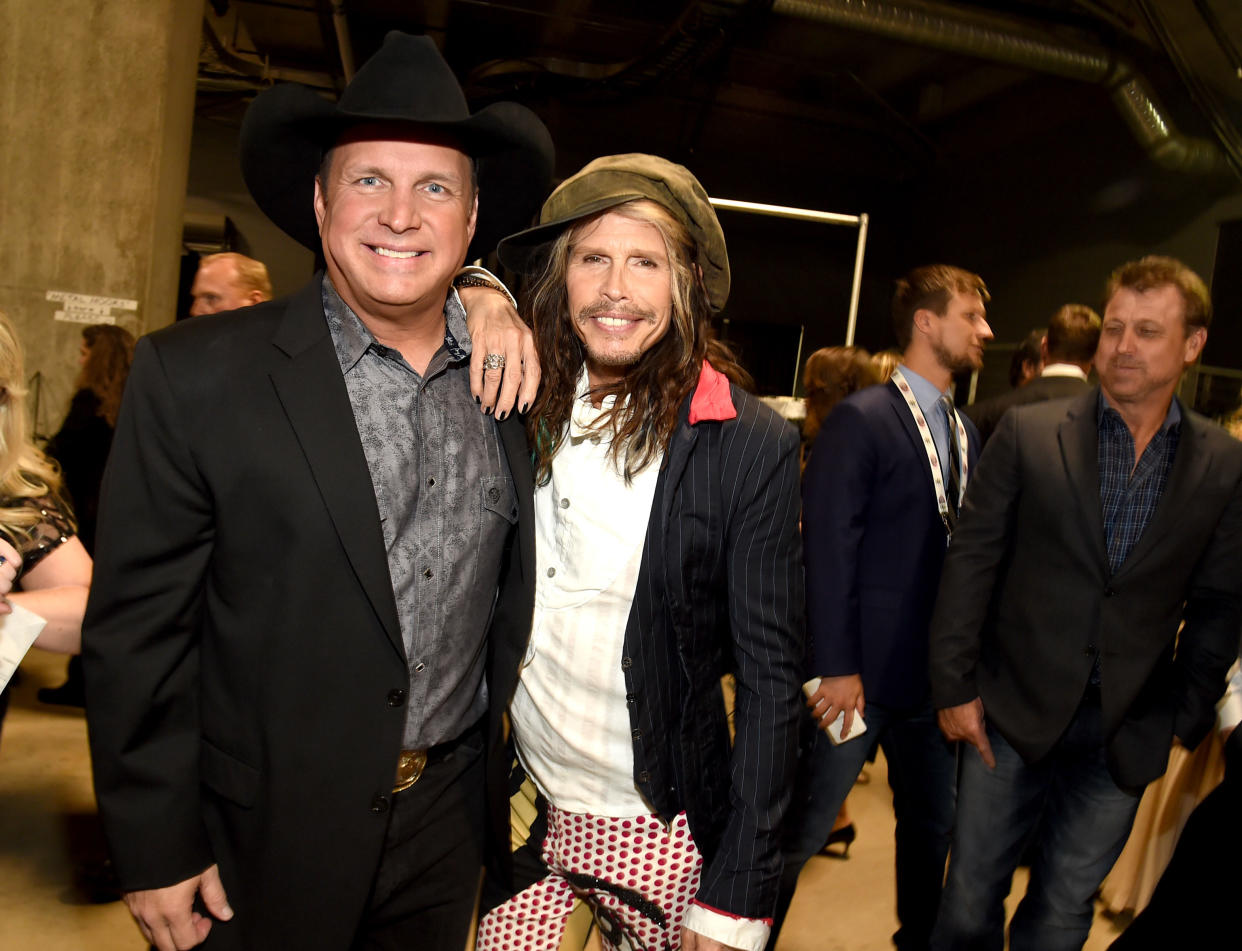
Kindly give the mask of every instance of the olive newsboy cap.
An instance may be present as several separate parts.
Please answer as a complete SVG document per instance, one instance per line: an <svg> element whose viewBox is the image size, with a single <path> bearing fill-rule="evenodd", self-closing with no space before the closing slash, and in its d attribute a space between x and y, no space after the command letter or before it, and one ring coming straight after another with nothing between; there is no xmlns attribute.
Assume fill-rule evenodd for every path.
<svg viewBox="0 0 1242 951"><path fill-rule="evenodd" d="M650 199L670 212L687 230L697 246L695 260L701 270L710 308L715 312L723 308L730 290L730 271L723 231L705 190L691 172L683 166L650 154L630 153L597 158L557 187L542 206L539 225L503 239L496 250L503 264L516 271L529 273L537 268L550 245L565 228L586 217L635 199Z"/></svg>

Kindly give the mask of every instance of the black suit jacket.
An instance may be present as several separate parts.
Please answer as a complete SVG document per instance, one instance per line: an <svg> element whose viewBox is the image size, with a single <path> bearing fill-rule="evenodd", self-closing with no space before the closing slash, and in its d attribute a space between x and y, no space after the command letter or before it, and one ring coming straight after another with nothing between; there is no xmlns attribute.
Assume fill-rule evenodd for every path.
<svg viewBox="0 0 1242 951"><path fill-rule="evenodd" d="M1037 760L1052 748L1072 717L1086 687L1097 650L1102 658L1101 696L1110 770L1120 785L1137 788L1163 773L1173 735L1193 748L1211 727L1227 669L1237 655L1242 618L1242 445L1198 414L1184 410L1178 447L1164 493L1144 533L1115 575L1108 566L1099 495L1097 412L1100 391L1094 387L1076 400L1020 407L1005 415L981 460L946 561L932 627L931 670L935 705L944 708L982 697L987 718L1029 763Z"/></svg>
<svg viewBox="0 0 1242 951"><path fill-rule="evenodd" d="M804 479L803 533L807 573L808 629L812 652L807 674L821 677L861 673L866 699L902 710L917 707L928 698L927 659L928 628L946 547L946 534L933 490L931 471L924 444L904 398L892 381L857 392L841 401L828 416L816 440ZM967 419L969 479L978 456L977 434Z"/></svg>
<svg viewBox="0 0 1242 951"><path fill-rule="evenodd" d="M1054 376L1041 376L1024 385L964 408L964 413L976 424L982 444L986 444L1004 413L1014 406L1065 398L1081 395L1090 386L1087 382L1076 377Z"/></svg>
<svg viewBox="0 0 1242 951"><path fill-rule="evenodd" d="M706 905L746 918L772 916L780 868L779 827L790 798L797 748L803 639L803 583L798 532L798 436L790 425L743 391L731 387L736 418L690 422L688 398L659 474L621 660L629 695L636 786L666 820L685 810L694 840L706 860L697 898ZM497 645L506 657L496 668L515 671L511 681L495 697L511 698L516 685L516 663L526 650L528 632ZM736 676L735 739L730 741L720 680L729 671Z"/></svg>
<svg viewBox="0 0 1242 951"><path fill-rule="evenodd" d="M208 941L215 948L348 948L380 857L405 714L401 696L408 674L374 493L343 378L325 321L318 277L292 298L178 324L139 341L105 481L94 579L83 635L89 723L99 805L120 881L129 890L183 881L217 861L236 918L214 926ZM529 518L523 518L520 544L511 544L497 614L512 624L529 624L531 598L520 560L532 552ZM522 499L529 495L529 462L519 421L501 424L502 440ZM491 799L507 842L507 795L502 785Z"/></svg>

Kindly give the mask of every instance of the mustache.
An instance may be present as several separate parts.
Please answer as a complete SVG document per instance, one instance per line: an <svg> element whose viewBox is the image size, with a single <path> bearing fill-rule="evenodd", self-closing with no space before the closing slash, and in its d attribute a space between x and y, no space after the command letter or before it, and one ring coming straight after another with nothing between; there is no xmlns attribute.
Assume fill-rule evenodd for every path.
<svg viewBox="0 0 1242 951"><path fill-rule="evenodd" d="M590 319L601 314L612 314L623 315L651 321L655 319L655 311L647 310L631 305L619 305L606 301L600 301L581 308L576 316L578 320Z"/></svg>

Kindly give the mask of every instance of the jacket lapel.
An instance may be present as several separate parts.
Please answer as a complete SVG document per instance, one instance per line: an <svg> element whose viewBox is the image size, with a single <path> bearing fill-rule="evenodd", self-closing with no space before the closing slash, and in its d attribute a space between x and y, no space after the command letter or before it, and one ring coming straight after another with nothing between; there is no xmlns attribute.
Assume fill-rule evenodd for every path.
<svg viewBox="0 0 1242 951"><path fill-rule="evenodd" d="M515 412L498 426L502 446L506 455L518 502L518 532L521 576L525 583L532 583L535 567L532 462L522 420Z"/></svg>
<svg viewBox="0 0 1242 951"><path fill-rule="evenodd" d="M1211 466L1211 454L1204 450L1205 430L1188 411L1183 410L1180 437L1166 486L1147 526L1121 566L1118 573L1128 570L1155 548L1171 529L1185 519L1187 501L1193 498L1198 487L1206 477Z"/></svg>
<svg viewBox="0 0 1242 951"><path fill-rule="evenodd" d="M656 493L660 515L660 526L667 526L671 513L672 505L677 494L676 489L681 480L699 435L697 428L688 421L688 397L679 414L679 420L668 449L664 466L658 477Z"/></svg>
<svg viewBox="0 0 1242 951"><path fill-rule="evenodd" d="M919 460L925 481L930 487L932 478L932 472L921 433L910 409L894 381L890 380L885 384L891 401L891 407L905 433L912 443L916 456ZM936 495L933 491L933 502Z"/></svg>
<svg viewBox="0 0 1242 951"><path fill-rule="evenodd" d="M1072 493L1095 556L1104 567L1105 575L1109 574L1107 548L1105 540L1100 502L1098 451L1098 426L1096 415L1098 408L1098 389L1094 387L1071 403L1065 418L1058 427L1058 435L1063 461L1072 489Z"/></svg>
<svg viewBox="0 0 1242 951"><path fill-rule="evenodd" d="M272 343L289 358L269 375L301 446L347 556L394 648L405 657L374 490L341 369L322 310L320 280L314 280L293 298Z"/></svg>

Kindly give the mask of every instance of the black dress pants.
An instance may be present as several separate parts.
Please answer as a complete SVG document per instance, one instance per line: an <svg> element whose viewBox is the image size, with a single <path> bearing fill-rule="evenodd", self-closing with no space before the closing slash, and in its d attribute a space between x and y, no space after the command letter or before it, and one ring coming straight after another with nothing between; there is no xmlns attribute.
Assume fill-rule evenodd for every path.
<svg viewBox="0 0 1242 951"><path fill-rule="evenodd" d="M483 860L486 820L485 779L482 730L474 728L443 758L429 762L416 784L392 797L384 851L354 946L356 951L463 951L474 911Z"/></svg>

